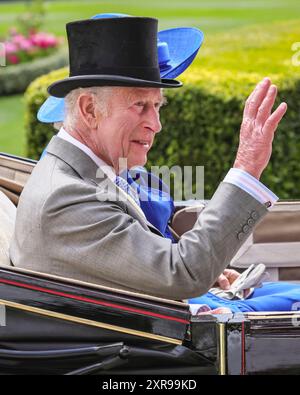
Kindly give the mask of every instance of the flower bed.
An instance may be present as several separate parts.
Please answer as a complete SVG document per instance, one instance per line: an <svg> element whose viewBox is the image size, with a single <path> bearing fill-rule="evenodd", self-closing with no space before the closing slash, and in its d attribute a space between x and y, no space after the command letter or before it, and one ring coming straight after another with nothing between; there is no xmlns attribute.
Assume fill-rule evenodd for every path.
<svg viewBox="0 0 300 395"><path fill-rule="evenodd" d="M15 94L24 92L31 81L41 75L64 66L68 63L68 59L65 46L62 45L62 39L48 33L42 32L38 32L34 29L30 29L27 34L21 34L15 30L11 30L8 38L4 41L4 45L1 46L2 54L0 50L0 59L5 57L5 67L0 67L0 96Z"/></svg>
<svg viewBox="0 0 300 395"><path fill-rule="evenodd" d="M6 58L6 66L15 65L21 63L29 62L37 58L47 56L54 52L58 48L61 43L61 39L58 38L51 34L43 32L36 32L32 31L26 36L15 31L11 31L10 35L4 42L3 51L5 52L0 54Z"/></svg>

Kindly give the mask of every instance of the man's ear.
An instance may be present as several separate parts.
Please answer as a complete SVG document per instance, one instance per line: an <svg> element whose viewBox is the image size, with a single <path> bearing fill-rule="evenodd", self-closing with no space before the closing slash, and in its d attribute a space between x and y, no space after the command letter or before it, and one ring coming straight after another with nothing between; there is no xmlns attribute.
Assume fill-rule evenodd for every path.
<svg viewBox="0 0 300 395"><path fill-rule="evenodd" d="M80 116L82 122L90 129L96 129L99 121L99 111L97 111L97 110L93 96L91 94L87 94L83 93L85 94L80 95L78 99L79 116Z"/></svg>

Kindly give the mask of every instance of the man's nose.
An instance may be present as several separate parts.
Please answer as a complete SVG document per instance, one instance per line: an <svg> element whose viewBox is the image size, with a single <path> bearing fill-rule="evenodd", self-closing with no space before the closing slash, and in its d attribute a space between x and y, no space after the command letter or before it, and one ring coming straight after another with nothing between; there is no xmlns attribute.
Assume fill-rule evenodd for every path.
<svg viewBox="0 0 300 395"><path fill-rule="evenodd" d="M146 119L146 124L145 126L155 133L157 133L161 131L162 127L160 120L160 117L159 110L154 107L153 107L149 109L148 108Z"/></svg>

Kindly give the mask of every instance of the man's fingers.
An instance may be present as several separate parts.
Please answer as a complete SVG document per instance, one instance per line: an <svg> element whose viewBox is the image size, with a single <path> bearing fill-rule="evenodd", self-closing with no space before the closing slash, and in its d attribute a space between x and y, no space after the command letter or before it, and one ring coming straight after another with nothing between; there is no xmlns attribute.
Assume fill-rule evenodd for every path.
<svg viewBox="0 0 300 395"><path fill-rule="evenodd" d="M216 308L212 310L207 312L206 315L207 313L210 314L228 314L232 313L231 309L227 307L219 307L217 308Z"/></svg>
<svg viewBox="0 0 300 395"><path fill-rule="evenodd" d="M266 121L270 115L273 106L277 95L277 88L275 85L271 85L268 90L267 94L258 110L257 116L256 119L256 124L259 125L263 126Z"/></svg>
<svg viewBox="0 0 300 395"><path fill-rule="evenodd" d="M270 86L271 82L269 78L265 78L264 80L259 83L253 92L246 101L244 113L244 117L249 118L255 118L258 110L267 93Z"/></svg>
<svg viewBox="0 0 300 395"><path fill-rule="evenodd" d="M233 269L225 269L223 273L227 278L230 284L232 284L240 275L240 273Z"/></svg>
<svg viewBox="0 0 300 395"><path fill-rule="evenodd" d="M247 101L245 106L244 115L240 131L240 136L239 147L233 167L239 168L249 173L256 178L259 179L262 173L269 161L272 150L272 143L275 131L280 121L284 115L287 109L286 103L282 103L271 115L272 108L277 94L277 88L274 86L271 87L271 81L266 77L256 88Z"/></svg>
<svg viewBox="0 0 300 395"><path fill-rule="evenodd" d="M221 274L218 279L218 281L220 288L225 289L223 290L228 290L230 287L230 283L226 276L223 274Z"/></svg>
<svg viewBox="0 0 300 395"><path fill-rule="evenodd" d="M281 103L278 107L267 120L262 130L263 135L264 134L268 134L273 133L276 129L278 124L284 115L287 109L287 104L285 103Z"/></svg>
<svg viewBox="0 0 300 395"><path fill-rule="evenodd" d="M197 315L201 315L216 314L227 314L232 313L231 309L227 307L219 307L212 310L206 311L202 311L198 313L197 314Z"/></svg>

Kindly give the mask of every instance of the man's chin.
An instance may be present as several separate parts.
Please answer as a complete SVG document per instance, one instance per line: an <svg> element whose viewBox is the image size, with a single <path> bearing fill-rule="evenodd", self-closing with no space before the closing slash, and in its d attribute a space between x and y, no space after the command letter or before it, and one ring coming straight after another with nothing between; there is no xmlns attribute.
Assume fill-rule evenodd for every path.
<svg viewBox="0 0 300 395"><path fill-rule="evenodd" d="M132 161L128 161L128 169L131 169L135 167L141 166L145 166L145 165L147 162L147 157L144 158L139 160Z"/></svg>

